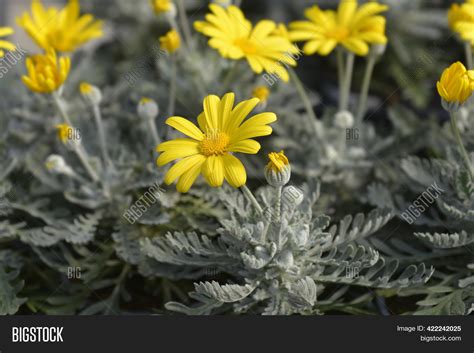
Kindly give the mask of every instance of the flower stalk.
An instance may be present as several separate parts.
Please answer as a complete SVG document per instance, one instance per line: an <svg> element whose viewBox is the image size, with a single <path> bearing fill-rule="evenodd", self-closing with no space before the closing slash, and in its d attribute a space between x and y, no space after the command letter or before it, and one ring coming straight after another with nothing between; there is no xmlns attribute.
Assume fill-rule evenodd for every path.
<svg viewBox="0 0 474 353"><path fill-rule="evenodd" d="M362 85L361 90L359 103L356 115L356 126L359 126L362 122L364 116L366 112L368 95L374 69L376 62L376 55L369 55L368 57Z"/></svg>
<svg viewBox="0 0 474 353"><path fill-rule="evenodd" d="M317 117L313 109L311 102L303 84L293 69L289 67L288 70L291 80L294 84L303 103L306 111L307 112L308 122L310 126L313 130L318 141L322 141L322 134L317 124Z"/></svg>
<svg viewBox="0 0 474 353"><path fill-rule="evenodd" d="M174 116L175 109L176 103L177 80L177 63L176 56L172 54L171 57L171 69L170 88L169 97L168 112L168 116ZM156 131L156 126L155 129Z"/></svg>
<svg viewBox="0 0 474 353"><path fill-rule="evenodd" d="M339 110L342 111L348 110L349 106L349 100L352 83L353 71L355 58L355 54L351 52L347 53L345 70L344 71L345 75L343 83L343 87L341 91L340 103Z"/></svg>
<svg viewBox="0 0 474 353"><path fill-rule="evenodd" d="M183 33L184 38L187 48L192 49L192 39L191 32L190 28L191 28L187 17L186 10L184 3L184 0L178 0L177 2L179 17Z"/></svg>
<svg viewBox="0 0 474 353"><path fill-rule="evenodd" d="M474 62L472 47L470 42L465 42L465 48L466 58L467 68L468 70L472 70L474 69L474 65L473 60Z"/></svg>
<svg viewBox="0 0 474 353"><path fill-rule="evenodd" d="M263 214L263 210L259 203L253 194L250 190L246 185L242 185L240 189L242 190L244 194L247 198L253 205L257 210L259 214Z"/></svg>
<svg viewBox="0 0 474 353"><path fill-rule="evenodd" d="M66 104L61 96L58 92L53 92L52 95L54 101L57 108L65 122L67 124L71 126L73 125L70 119L65 106Z"/></svg>
<svg viewBox="0 0 474 353"><path fill-rule="evenodd" d="M471 161L462 141L462 140L458 126L455 112L450 112L451 121L451 125L454 136L458 145L466 168L469 174L471 179L473 178L473 170L471 166Z"/></svg>
<svg viewBox="0 0 474 353"><path fill-rule="evenodd" d="M101 112L99 107L97 104L93 104L92 109L93 107L93 113L95 121L97 126L99 138L99 141L103 159L106 164L112 163L110 157L108 153L105 133L102 118Z"/></svg>

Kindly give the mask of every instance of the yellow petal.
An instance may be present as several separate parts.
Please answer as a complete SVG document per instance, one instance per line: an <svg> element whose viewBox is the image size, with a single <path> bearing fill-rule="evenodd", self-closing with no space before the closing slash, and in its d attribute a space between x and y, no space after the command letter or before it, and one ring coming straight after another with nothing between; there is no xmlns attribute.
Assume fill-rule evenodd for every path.
<svg viewBox="0 0 474 353"><path fill-rule="evenodd" d="M196 140L201 141L204 137L204 135L202 131L191 122L188 120L184 118L180 117L171 117L166 120L166 124L174 128L184 134Z"/></svg>
<svg viewBox="0 0 474 353"><path fill-rule="evenodd" d="M254 154L258 153L261 148L261 146L257 141L249 139L245 140L244 140L236 142L229 146L228 150L231 152L237 152L249 154Z"/></svg>
<svg viewBox="0 0 474 353"><path fill-rule="evenodd" d="M247 178L246 171L241 161L234 156L229 154L227 154L222 157L223 161L224 168L225 178L230 185L236 188L238 188L245 185Z"/></svg>
<svg viewBox="0 0 474 353"><path fill-rule="evenodd" d="M184 193L188 192L190 188L197 178L201 172L202 167L202 163L198 163L191 168L191 169L186 172L180 177L176 186L178 192Z"/></svg>
<svg viewBox="0 0 474 353"><path fill-rule="evenodd" d="M197 165L201 165L205 162L206 158L202 155L195 155L181 160L171 167L165 176L164 182L168 185L172 183L182 175L189 170Z"/></svg>
<svg viewBox="0 0 474 353"><path fill-rule="evenodd" d="M224 178L224 171L223 160L221 156L209 156L203 165L202 170L203 175L208 183L212 187L218 187L222 186Z"/></svg>

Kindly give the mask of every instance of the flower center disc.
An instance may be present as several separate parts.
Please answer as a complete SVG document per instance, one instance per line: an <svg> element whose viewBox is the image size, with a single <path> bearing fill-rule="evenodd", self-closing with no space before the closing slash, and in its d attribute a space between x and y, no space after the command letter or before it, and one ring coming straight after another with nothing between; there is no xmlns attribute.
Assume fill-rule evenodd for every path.
<svg viewBox="0 0 474 353"><path fill-rule="evenodd" d="M206 133L205 137L200 143L200 150L203 155L208 156L217 155L221 155L227 152L227 148L230 141L228 135L222 132L211 131L211 132Z"/></svg>
<svg viewBox="0 0 474 353"><path fill-rule="evenodd" d="M246 54L254 54L258 51L257 50L255 46L249 39L245 38L239 38L234 41L234 44L238 47Z"/></svg>
<svg viewBox="0 0 474 353"><path fill-rule="evenodd" d="M336 27L328 33L328 36L338 41L341 41L345 39L349 36L349 30L345 27Z"/></svg>

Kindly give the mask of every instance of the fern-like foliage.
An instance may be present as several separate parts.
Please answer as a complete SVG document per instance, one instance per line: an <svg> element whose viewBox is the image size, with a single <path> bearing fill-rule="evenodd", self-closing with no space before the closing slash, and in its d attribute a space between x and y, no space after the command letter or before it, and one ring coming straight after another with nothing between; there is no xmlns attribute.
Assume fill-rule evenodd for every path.
<svg viewBox="0 0 474 353"><path fill-rule="evenodd" d="M321 214L313 214L312 205L317 200L318 190L314 190L315 200L303 200L303 193L298 189L291 186L283 189L280 203L272 188L261 189L260 198L267 211L261 215L240 193L228 189L221 197L230 214L230 219L223 220L217 236L211 237L194 233L175 232L163 237L142 239L141 244L144 253L157 261L176 265L215 269L230 276L230 282L222 284L215 281L198 283L190 296L202 304L191 307L178 303L167 303L168 309L190 314L208 314L216 310L228 310L231 303L234 311L240 313L249 312L272 315L317 313L319 297L325 297L325 288L333 284L354 285L377 288L398 288L422 285L428 280L434 270L421 264L409 266L401 271L397 260L387 261L380 257L378 252L369 246L358 244L358 242L378 231L391 219L392 215L385 210L375 210L366 215L346 216L337 224L330 226L330 218Z"/></svg>

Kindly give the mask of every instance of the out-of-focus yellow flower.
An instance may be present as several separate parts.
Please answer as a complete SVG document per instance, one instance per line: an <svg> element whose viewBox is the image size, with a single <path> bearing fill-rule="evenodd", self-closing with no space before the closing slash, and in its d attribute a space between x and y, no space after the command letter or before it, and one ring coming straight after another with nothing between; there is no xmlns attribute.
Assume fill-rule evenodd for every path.
<svg viewBox="0 0 474 353"><path fill-rule="evenodd" d="M203 104L204 111L197 118L199 127L183 117L171 117L165 123L191 138L181 138L161 143L156 150L161 153L157 161L158 166L165 165L175 160L180 159L166 174L165 181L168 185L178 179L177 188L178 192L187 192L201 173L209 185L213 187L220 187L225 179L232 186L236 188L245 185L247 176L244 165L235 157L235 153L257 154L261 147L253 138L272 134L272 128L267 125L277 120L275 113L260 113L243 122L260 101L255 98L242 102L234 107L235 93L229 93L220 98L213 95L205 97Z"/></svg>
<svg viewBox="0 0 474 353"><path fill-rule="evenodd" d="M267 101L270 95L270 90L265 86L256 86L252 93L253 97L257 98L262 102L260 103L265 104Z"/></svg>
<svg viewBox="0 0 474 353"><path fill-rule="evenodd" d="M450 28L459 35L461 39L470 43L474 47L474 0L468 0L462 4L453 4L448 12L448 20Z"/></svg>
<svg viewBox="0 0 474 353"><path fill-rule="evenodd" d="M318 54L325 56L331 53L337 45L341 45L348 50L360 56L364 56L368 54L370 44L387 44L387 39L385 32L386 19L378 14L387 10L388 6L380 4L374 1L368 2L358 7L358 0L341 0L337 11L331 10L323 11L316 5L306 10L305 15L310 21L297 21L290 24L290 38L294 41L307 41L303 49L306 55Z"/></svg>
<svg viewBox="0 0 474 353"><path fill-rule="evenodd" d="M4 56L4 50L15 50L16 46L10 42L3 40L0 39L0 58ZM3 37L10 35L14 33L13 29L9 27L0 27L0 38Z"/></svg>
<svg viewBox="0 0 474 353"><path fill-rule="evenodd" d="M39 93L51 93L56 91L63 85L69 74L71 62L69 57L62 57L58 58L54 49L49 49L45 54L37 55L27 58L26 65L28 71L28 75L22 77L22 80L27 87L34 92Z"/></svg>
<svg viewBox="0 0 474 353"><path fill-rule="evenodd" d="M61 9L54 7L45 8L40 0L32 0L31 15L26 12L19 18L17 19L17 23L21 26L36 43L40 47L46 50L51 47L57 51L66 52L72 52L90 40L97 38L102 36L102 22L94 20L94 17L90 14L80 15L80 7L79 0L69 0L68 5Z"/></svg>
<svg viewBox="0 0 474 353"><path fill-rule="evenodd" d="M283 151L278 152L280 153L272 152L268 154L269 162L267 165L267 169L273 170L275 172L279 172L283 171L289 164L289 159L285 156L284 151Z"/></svg>
<svg viewBox="0 0 474 353"><path fill-rule="evenodd" d="M173 6L173 2L170 0L150 0L151 5L156 15L166 13L172 10Z"/></svg>
<svg viewBox="0 0 474 353"><path fill-rule="evenodd" d="M226 8L213 4L209 4L211 14L206 15L206 21L198 21L194 23L195 29L207 36L210 37L209 46L219 51L220 55L225 58L235 60L246 59L254 72L259 74L265 71L271 74L276 74L285 81L289 81L289 75L284 66L287 65L296 66L296 62L293 55L299 53L298 49L286 38L275 34L276 25L273 21L265 20L259 21L254 28L249 20L247 20L241 10L237 7L232 5Z"/></svg>
<svg viewBox="0 0 474 353"><path fill-rule="evenodd" d="M86 82L82 82L79 87L79 89L82 95L87 95L91 93L93 89L93 86Z"/></svg>
<svg viewBox="0 0 474 353"><path fill-rule="evenodd" d="M456 62L448 68L444 70L440 79L437 83L437 89L439 94L446 103L450 104L461 105L467 101L474 91L474 70L468 71L461 62Z"/></svg>
<svg viewBox="0 0 474 353"><path fill-rule="evenodd" d="M174 29L172 30L171 30L163 36L159 38L160 46L161 48L171 54L178 50L180 48L181 44L181 39L179 33Z"/></svg>
<svg viewBox="0 0 474 353"><path fill-rule="evenodd" d="M59 140L64 144L65 144L70 140L72 139L74 133L74 129L70 126L67 124L59 124L54 127L56 127Z"/></svg>

